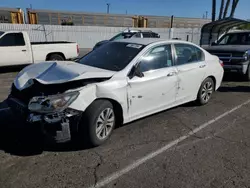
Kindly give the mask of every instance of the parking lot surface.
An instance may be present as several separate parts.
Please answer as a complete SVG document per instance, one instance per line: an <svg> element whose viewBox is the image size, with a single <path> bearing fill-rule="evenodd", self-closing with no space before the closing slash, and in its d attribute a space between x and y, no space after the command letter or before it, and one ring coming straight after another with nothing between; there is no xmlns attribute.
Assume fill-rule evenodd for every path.
<svg viewBox="0 0 250 188"><path fill-rule="evenodd" d="M250 92L250 83L237 80L224 81L220 89L213 96L209 104L205 106L196 106L192 103L168 110L117 128L110 139L105 145L95 148L78 148L70 144L66 144L54 146L47 145L43 148L27 148L17 144L9 144L13 140L14 130L7 136L3 130L11 126L15 120L15 114L11 114L3 101L0 105L0 126L1 130L0 143L0 188L45 187L76 187L109 187L129 188L148 187L175 188L179 187L192 188L228 188L232 187L246 188L250 186L250 128L249 124L250 120L249 112L250 106L249 96ZM0 74L0 100L4 101L7 96L10 85L19 70L14 70ZM32 145L32 140L26 144Z"/></svg>

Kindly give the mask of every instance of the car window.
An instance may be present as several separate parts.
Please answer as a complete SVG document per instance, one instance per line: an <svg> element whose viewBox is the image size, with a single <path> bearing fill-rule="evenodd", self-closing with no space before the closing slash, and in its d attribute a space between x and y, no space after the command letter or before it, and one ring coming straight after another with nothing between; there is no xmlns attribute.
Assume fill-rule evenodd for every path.
<svg viewBox="0 0 250 188"><path fill-rule="evenodd" d="M220 45L224 45L227 44L228 38L229 40L229 35L225 35L220 41L219 43Z"/></svg>
<svg viewBox="0 0 250 188"><path fill-rule="evenodd" d="M231 34L227 34L221 37L217 44L220 45L250 45L250 34L248 33L229 33Z"/></svg>
<svg viewBox="0 0 250 188"><path fill-rule="evenodd" d="M192 63L203 61L204 61L204 55L202 51L198 48L192 45L186 44L177 44L173 45L175 46L177 58L176 63L178 65L182 65Z"/></svg>
<svg viewBox="0 0 250 188"><path fill-rule="evenodd" d="M80 64L86 65L98 68L114 71L120 71L126 67L133 59L133 58L146 46L137 44L121 42L110 42L106 44L99 47L95 50L92 51L81 59L79 61Z"/></svg>
<svg viewBox="0 0 250 188"><path fill-rule="evenodd" d="M151 37L154 38L160 38L160 35L156 33L151 33Z"/></svg>
<svg viewBox="0 0 250 188"><path fill-rule="evenodd" d="M143 33L143 38L151 38L152 37L151 33Z"/></svg>
<svg viewBox="0 0 250 188"><path fill-rule="evenodd" d="M141 33L137 32L139 33L137 33L132 37L135 38L141 38Z"/></svg>
<svg viewBox="0 0 250 188"><path fill-rule="evenodd" d="M109 40L111 41L120 40L118 39L123 39L125 37L121 34L123 33L120 33L118 34Z"/></svg>
<svg viewBox="0 0 250 188"><path fill-rule="evenodd" d="M24 37L23 39L23 34L21 33L11 33L4 35L0 40L0 46L24 46L25 44Z"/></svg>
<svg viewBox="0 0 250 188"><path fill-rule="evenodd" d="M171 49L171 45L162 45L164 46L153 47L155 48L151 49L147 55L143 56L140 62L139 67L139 68L141 72L145 72L149 71L163 68L170 67L173 65L172 62L172 56Z"/></svg>

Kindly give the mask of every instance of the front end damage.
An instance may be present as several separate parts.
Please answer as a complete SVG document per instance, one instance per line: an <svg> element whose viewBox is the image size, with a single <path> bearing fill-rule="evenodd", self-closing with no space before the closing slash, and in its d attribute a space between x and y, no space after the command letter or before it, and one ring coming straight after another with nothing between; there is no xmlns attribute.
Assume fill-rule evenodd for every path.
<svg viewBox="0 0 250 188"><path fill-rule="evenodd" d="M11 92L7 100L9 106L15 115L15 118L27 125L34 126L45 136L45 138L53 142L61 143L69 141L72 139L72 135L78 131L78 126L81 121L81 117L84 112L79 110L73 109L69 107L71 103L75 101L79 95L79 90L83 89L87 85L96 83L104 81L109 78L99 78L97 79L88 79L58 84L52 84L46 85L42 84L35 80L33 81L33 85L27 88L20 91L16 88L14 84L12 85Z"/></svg>

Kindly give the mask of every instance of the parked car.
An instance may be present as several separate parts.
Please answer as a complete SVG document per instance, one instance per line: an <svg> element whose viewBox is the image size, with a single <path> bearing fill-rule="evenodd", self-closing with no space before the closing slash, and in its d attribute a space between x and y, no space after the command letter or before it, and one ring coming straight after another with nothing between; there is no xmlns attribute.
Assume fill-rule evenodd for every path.
<svg viewBox="0 0 250 188"><path fill-rule="evenodd" d="M115 126L133 121L138 119L191 101L195 101L201 105L205 105L210 100L212 93L220 87L224 71L218 57L212 55L203 49L196 45L188 42L175 40L170 41L157 39L134 39L125 39L111 42L91 52L79 60L78 63L65 61L63 62L45 62L31 65L25 68L19 73L15 79L9 96L7 101L10 107L14 112L17 118L23 119L28 123L39 125L47 135L54 135L53 139L59 142L69 141L73 135L79 135L72 138L77 138L84 139L93 146L97 146L103 144L110 136Z"/></svg>
<svg viewBox="0 0 250 188"><path fill-rule="evenodd" d="M160 35L156 33L151 31L152 30L143 30L145 31L139 30L133 30L127 29L129 30L126 30L116 35L110 39L108 40L104 40L99 42L94 46L93 50L102 45L108 43L106 42L115 41L120 39L135 38L160 38Z"/></svg>
<svg viewBox="0 0 250 188"><path fill-rule="evenodd" d="M212 42L212 46L204 47L208 52L217 56L223 61L224 65L225 72L232 72L239 73L245 76L245 77L249 82L250 80L250 70L249 66L250 58L250 31L236 31L238 32L233 32L225 34L217 41L213 43Z"/></svg>
<svg viewBox="0 0 250 188"><path fill-rule="evenodd" d="M27 32L22 31L10 31L8 32L0 32L0 51L1 55L0 62L0 67L4 66L23 65L35 63L43 61L56 60L60 61L70 59L76 58L79 54L79 48L77 43L71 42L60 41L56 42L31 42Z"/></svg>

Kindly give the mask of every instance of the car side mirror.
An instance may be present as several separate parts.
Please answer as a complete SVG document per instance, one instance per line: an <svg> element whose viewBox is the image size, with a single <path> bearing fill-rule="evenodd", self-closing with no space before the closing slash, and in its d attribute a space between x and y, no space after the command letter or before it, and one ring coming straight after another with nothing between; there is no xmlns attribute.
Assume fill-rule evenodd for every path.
<svg viewBox="0 0 250 188"><path fill-rule="evenodd" d="M214 46L218 44L216 42L211 42L213 43L210 45Z"/></svg>
<svg viewBox="0 0 250 188"><path fill-rule="evenodd" d="M140 77L144 77L144 74L140 71L139 66L140 65L136 66L133 66L133 67L130 72L128 76L129 76L130 80L131 79L136 76L142 78Z"/></svg>

